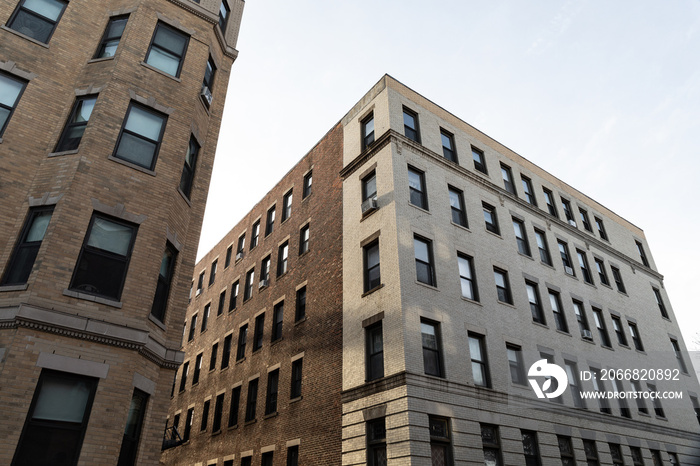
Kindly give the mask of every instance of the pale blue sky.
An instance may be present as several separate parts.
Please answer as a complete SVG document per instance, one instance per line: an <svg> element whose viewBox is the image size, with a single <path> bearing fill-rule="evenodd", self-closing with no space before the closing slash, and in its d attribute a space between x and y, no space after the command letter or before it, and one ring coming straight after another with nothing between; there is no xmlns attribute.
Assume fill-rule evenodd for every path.
<svg viewBox="0 0 700 466"><path fill-rule="evenodd" d="M700 195L700 2L688 0L542 1L380 1L248 0L245 7L238 47L240 55L233 67L198 257L213 247L342 116L379 80L385 72L644 229L688 346L700 325L695 287L700 287L699 209Z"/></svg>

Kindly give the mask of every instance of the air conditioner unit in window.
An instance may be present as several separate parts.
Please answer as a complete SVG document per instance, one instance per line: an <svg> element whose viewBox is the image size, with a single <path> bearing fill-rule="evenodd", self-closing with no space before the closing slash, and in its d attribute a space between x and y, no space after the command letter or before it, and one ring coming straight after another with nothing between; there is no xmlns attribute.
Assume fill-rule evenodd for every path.
<svg viewBox="0 0 700 466"><path fill-rule="evenodd" d="M570 275L574 275L574 272L572 268L568 266L565 266L565 272Z"/></svg>
<svg viewBox="0 0 700 466"><path fill-rule="evenodd" d="M362 202L361 206L362 214L367 214L377 209L377 202L376 198L370 198Z"/></svg>
<svg viewBox="0 0 700 466"><path fill-rule="evenodd" d="M240 260L244 257L244 253L242 252L238 252L236 255L235 259L236 261Z"/></svg>
<svg viewBox="0 0 700 466"><path fill-rule="evenodd" d="M577 226L577 224L575 220L571 219L568 222L570 225L576 228Z"/></svg>
<svg viewBox="0 0 700 466"><path fill-rule="evenodd" d="M202 89L200 95L204 100L208 107L211 105L213 96L209 88L207 87L202 87Z"/></svg>
<svg viewBox="0 0 700 466"><path fill-rule="evenodd" d="M580 331L583 339L590 340L592 341L593 339L592 332L589 330L585 330L585 329Z"/></svg>
<svg viewBox="0 0 700 466"><path fill-rule="evenodd" d="M259 289L261 289L267 287L269 284L269 280L267 279L262 279L264 280L260 280L259 285Z"/></svg>

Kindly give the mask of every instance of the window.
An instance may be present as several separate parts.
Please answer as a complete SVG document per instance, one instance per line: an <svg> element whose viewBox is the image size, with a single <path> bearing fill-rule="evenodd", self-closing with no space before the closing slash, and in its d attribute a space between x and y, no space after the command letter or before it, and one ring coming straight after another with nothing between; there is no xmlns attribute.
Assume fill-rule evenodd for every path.
<svg viewBox="0 0 700 466"><path fill-rule="evenodd" d="M216 259L212 262L211 267L210 276L208 286L210 286L215 282L216 274L217 271L218 259Z"/></svg>
<svg viewBox="0 0 700 466"><path fill-rule="evenodd" d="M380 265L379 244L377 239L363 248L364 274L364 292L367 292L381 286Z"/></svg>
<svg viewBox="0 0 700 466"><path fill-rule="evenodd" d="M523 222L514 218L512 218L513 224L516 241L519 253L527 256L531 256L531 254L528 239L527 241L527 236Z"/></svg>
<svg viewBox="0 0 700 466"><path fill-rule="evenodd" d="M615 315L611 315L612 325L617 337L619 345L628 346L626 335L623 329L622 324L620 317Z"/></svg>
<svg viewBox="0 0 700 466"><path fill-rule="evenodd" d="M596 265L596 269L598 273L599 279L602 284L605 285L609 286L609 281L605 268L603 260L595 258L594 261Z"/></svg>
<svg viewBox="0 0 700 466"><path fill-rule="evenodd" d="M591 384L592 383L594 391L601 393L606 392L606 387L605 389L604 383L601 377L601 371L598 369L589 368L592 374ZM601 397L599 400L599 405L601 413L611 414L612 411L609 405L608 399Z"/></svg>
<svg viewBox="0 0 700 466"><path fill-rule="evenodd" d="M209 303L205 305L202 318L202 323L200 333L206 331L208 327L208 320L210 312L210 303Z"/></svg>
<svg viewBox="0 0 700 466"><path fill-rule="evenodd" d="M187 199L190 199L192 189L194 180L197 159L200 146L192 135L190 139L187 152L185 158L179 186L180 191L184 194Z"/></svg>
<svg viewBox="0 0 700 466"><path fill-rule="evenodd" d="M550 253L546 239L546 235L545 232L537 229L535 229L535 235L539 253L540 258L542 263L552 266L552 262Z"/></svg>
<svg viewBox="0 0 700 466"><path fill-rule="evenodd" d="M225 269L229 267L231 262L233 246L231 244L227 249L225 259Z"/></svg>
<svg viewBox="0 0 700 466"><path fill-rule="evenodd" d="M271 256L267 256L262 259L261 265L260 286L268 286L269 282L270 268Z"/></svg>
<svg viewBox="0 0 700 466"><path fill-rule="evenodd" d="M618 400L620 411L620 416L627 418L631 418L631 414L627 402L626 398L620 397L620 395L613 395L618 398ZM619 380L614 377L610 379L611 381L613 392L617 394L624 392L624 387L621 380Z"/></svg>
<svg viewBox="0 0 700 466"><path fill-rule="evenodd" d="M287 447L287 459L286 466L299 466L299 446L297 445Z"/></svg>
<svg viewBox="0 0 700 466"><path fill-rule="evenodd" d="M487 167L485 163L485 159L483 151L473 146L471 146L472 155L475 169L480 172L487 174Z"/></svg>
<svg viewBox="0 0 700 466"><path fill-rule="evenodd" d="M381 321L365 329L366 347L366 381L372 381L384 377L383 348L383 332L382 323Z"/></svg>
<svg viewBox="0 0 700 466"><path fill-rule="evenodd" d="M425 374L440 377L444 377L442 361L440 336L439 331L439 324L425 320L421 320L421 333L423 354L424 370Z"/></svg>
<svg viewBox="0 0 700 466"><path fill-rule="evenodd" d="M486 203L482 202L483 212L485 222L485 226L486 230L491 232L497 235L500 235L500 231L495 207L492 206Z"/></svg>
<svg viewBox="0 0 700 466"><path fill-rule="evenodd" d="M450 441L450 436L449 421L448 419L429 416L430 445L431 451L431 460L433 465L452 465L453 463Z"/></svg>
<svg viewBox="0 0 700 466"><path fill-rule="evenodd" d="M236 253L236 261L242 259L244 253L245 245L245 233L240 236L239 236L237 244Z"/></svg>
<svg viewBox="0 0 700 466"><path fill-rule="evenodd" d="M680 347L678 341L672 338L670 339L671 345L680 368L681 372L688 373L686 364L683 358L682 352Z"/></svg>
<svg viewBox="0 0 700 466"><path fill-rule="evenodd" d="M641 449L639 447L629 446L632 458L633 464L633 466L644 466L644 462Z"/></svg>
<svg viewBox="0 0 700 466"><path fill-rule="evenodd" d="M132 102L129 107L122 127L119 136L113 156L149 170L153 170L164 132L167 116L141 106Z"/></svg>
<svg viewBox="0 0 700 466"><path fill-rule="evenodd" d="M549 298L551 307L553 312L555 324L557 330L567 333L569 332L567 323L565 315L562 310L560 298L559 293L552 290L548 290Z"/></svg>
<svg viewBox="0 0 700 466"><path fill-rule="evenodd" d="M283 197L282 223L286 220L291 216L292 210L293 195L293 191L290 189Z"/></svg>
<svg viewBox="0 0 700 466"><path fill-rule="evenodd" d="M676 466L680 465L676 453L668 452L669 457L669 461L672 466Z"/></svg>
<svg viewBox="0 0 700 466"><path fill-rule="evenodd" d="M309 241L310 235L309 224L305 224L300 230L299 253L299 255L306 254L309 250Z"/></svg>
<svg viewBox="0 0 700 466"><path fill-rule="evenodd" d="M513 179L511 168L505 164L501 164L501 170L502 178L504 183L504 187L506 190L514 195L517 195L517 193Z"/></svg>
<svg viewBox="0 0 700 466"><path fill-rule="evenodd" d="M253 224L252 231L252 237L250 247L251 250L255 248L258 245L260 229L260 220L258 220Z"/></svg>
<svg viewBox="0 0 700 466"><path fill-rule="evenodd" d="M290 399L293 399L301 397L302 381L303 357L292 362L292 372L290 394Z"/></svg>
<svg viewBox="0 0 700 466"><path fill-rule="evenodd" d="M287 272L288 258L288 242L284 242L278 249L278 255L277 274L277 278L283 275Z"/></svg>
<svg viewBox="0 0 700 466"><path fill-rule="evenodd" d="M424 172L411 167L409 167L408 170L410 202L413 205L428 211L428 206L427 195L425 185L425 179Z"/></svg>
<svg viewBox="0 0 700 466"><path fill-rule="evenodd" d="M187 413L184 430L182 438L183 442L189 441L193 421L194 413L194 408L189 408L187 412Z"/></svg>
<svg viewBox="0 0 700 466"><path fill-rule="evenodd" d="M218 352L218 343L214 343L212 346L210 360L209 371L211 371L215 370L217 362Z"/></svg>
<svg viewBox="0 0 700 466"><path fill-rule="evenodd" d="M268 373L266 400L265 414L267 415L272 414L277 412L278 385L279 375L279 368Z"/></svg>
<svg viewBox="0 0 700 466"><path fill-rule="evenodd" d="M251 466L252 456L247 456L245 457L241 457L241 466Z"/></svg>
<svg viewBox="0 0 700 466"><path fill-rule="evenodd" d="M581 302L574 300L573 305L575 313L579 326L580 332L583 338L593 341L591 333L590 335L590 330L583 305Z"/></svg>
<svg viewBox="0 0 700 466"><path fill-rule="evenodd" d="M59 139L55 152L60 152L74 150L78 148L92 112L97 98L97 96L94 95L90 96L78 97L75 102L72 111Z"/></svg>
<svg viewBox="0 0 700 466"><path fill-rule="evenodd" d="M198 281L197 290L196 294L197 296L202 292L203 288L204 279L205 271L202 271L199 276Z"/></svg>
<svg viewBox="0 0 700 466"><path fill-rule="evenodd" d="M306 303L307 295L306 286L304 286L296 291L296 300L295 319L295 323L305 319L306 313Z"/></svg>
<svg viewBox="0 0 700 466"><path fill-rule="evenodd" d="M576 465L573 447L572 444L571 437L558 435L557 438L559 450L562 462L562 466L574 466Z"/></svg>
<svg viewBox="0 0 700 466"><path fill-rule="evenodd" d="M595 323L598 330L601 341L601 345L607 347L611 347L611 343L603 317L601 309L592 308Z"/></svg>
<svg viewBox="0 0 700 466"><path fill-rule="evenodd" d="M230 11L230 9L226 0L222 0L220 5L219 12L218 23L221 31L225 33L226 29L227 22Z"/></svg>
<svg viewBox="0 0 700 466"><path fill-rule="evenodd" d="M487 424L480 424L482 444L485 464L491 466L503 466L503 462L501 454L500 439L499 437L498 426Z"/></svg>
<svg viewBox="0 0 700 466"><path fill-rule="evenodd" d="M695 412L697 420L700 424L700 404L698 400L697 396L690 395L691 404L692 404L694 412Z"/></svg>
<svg viewBox="0 0 700 466"><path fill-rule="evenodd" d="M225 305L226 292L225 290L220 293L218 305L217 310L217 316L219 316L223 314L223 312Z"/></svg>
<svg viewBox="0 0 700 466"><path fill-rule="evenodd" d="M446 159L451 161L457 163L457 156L455 148L454 140L454 136L449 132L441 128L440 132L441 136L443 154Z"/></svg>
<svg viewBox="0 0 700 466"><path fill-rule="evenodd" d="M561 200L566 219L568 223L575 227L576 227L576 223L572 212L570 203L567 199L561 198Z"/></svg>
<svg viewBox="0 0 700 466"><path fill-rule="evenodd" d="M184 59L185 54L189 41L189 37L181 32L159 21L156 27L152 41L146 56L145 62L153 67L173 76L179 77Z"/></svg>
<svg viewBox="0 0 700 466"><path fill-rule="evenodd" d="M200 431L205 431L207 427L209 414L210 404L210 400L206 400L204 403L200 427Z"/></svg>
<svg viewBox="0 0 700 466"><path fill-rule="evenodd" d="M26 85L26 82L15 79L7 75L0 73L0 137L2 137L11 116Z"/></svg>
<svg viewBox="0 0 700 466"><path fill-rule="evenodd" d="M507 354L509 364L511 379L514 384L526 385L524 367L522 357L522 351L520 346L510 344L506 344Z"/></svg>
<svg viewBox="0 0 700 466"><path fill-rule="evenodd" d="M194 338L196 328L197 320L197 314L194 314L191 319L190 330L189 329L188 341L192 341Z"/></svg>
<svg viewBox="0 0 700 466"><path fill-rule="evenodd" d="M558 241L558 246L560 254L565 271L568 275L575 276L575 275L570 258L567 244L561 241Z"/></svg>
<svg viewBox="0 0 700 466"><path fill-rule="evenodd" d="M416 142L420 143L420 138L418 122L418 115L414 112L404 107L403 112L404 132L406 137Z"/></svg>
<svg viewBox="0 0 700 466"><path fill-rule="evenodd" d="M598 217L594 217L594 220L596 224L600 237L604 240L608 240L608 237L605 229L604 224L602 219Z"/></svg>
<svg viewBox="0 0 700 466"><path fill-rule="evenodd" d="M244 324L246 325L241 326L239 330L236 361L239 361L245 358L245 353L247 336L248 324Z"/></svg>
<svg viewBox="0 0 700 466"><path fill-rule="evenodd" d="M587 463L587 466L599 466L598 454L596 446L595 441L591 440L585 440L584 438L583 442L585 455Z"/></svg>
<svg viewBox="0 0 700 466"><path fill-rule="evenodd" d="M189 362L185 362L183 366L182 374L180 384L179 391L181 392L185 390L189 369Z"/></svg>
<svg viewBox="0 0 700 466"><path fill-rule="evenodd" d="M223 407L225 394L221 393L222 394L217 395L215 402L214 414L212 428L212 433L220 432L221 428L221 420L223 411Z"/></svg>
<svg viewBox="0 0 700 466"><path fill-rule="evenodd" d="M648 415L648 409L642 396L641 395L636 398L637 407L640 414ZM630 383L631 383L633 390L637 392L641 392L642 390L639 380L631 379Z"/></svg>
<svg viewBox="0 0 700 466"><path fill-rule="evenodd" d="M585 283L593 284L592 278L588 264L587 259L585 252L577 249L576 251L581 272L583 278Z"/></svg>
<svg viewBox="0 0 700 466"><path fill-rule="evenodd" d="M134 389L129 409L123 437L117 466L125 466L135 464L137 451L145 413L149 395L137 389Z"/></svg>
<svg viewBox="0 0 700 466"><path fill-rule="evenodd" d="M387 466L386 438L386 434L385 419L381 418L366 422L367 450L367 466Z"/></svg>
<svg viewBox="0 0 700 466"><path fill-rule="evenodd" d="M272 451L270 452L266 452L262 454L261 459L261 466L273 466L273 460L274 452Z"/></svg>
<svg viewBox="0 0 700 466"><path fill-rule="evenodd" d="M521 435L526 466L540 466L541 462L536 432L527 430L521 430Z"/></svg>
<svg viewBox="0 0 700 466"><path fill-rule="evenodd" d="M225 369L229 366L233 334L228 334L224 339L222 354L221 369Z"/></svg>
<svg viewBox="0 0 700 466"><path fill-rule="evenodd" d="M374 128L374 122L373 113L370 113L361 123L362 145L362 150L364 150L372 145L375 139Z"/></svg>
<svg viewBox="0 0 700 466"><path fill-rule="evenodd" d="M284 305L284 300L274 305L273 312L272 332L271 339L272 342L276 341L282 338L283 323Z"/></svg>
<svg viewBox="0 0 700 466"><path fill-rule="evenodd" d="M512 298L508 278L508 273L505 271L494 267L494 276L497 292L497 297L498 301L505 303L512 304Z"/></svg>
<svg viewBox="0 0 700 466"><path fill-rule="evenodd" d="M456 188L449 186L448 188L450 200L451 213L452 217L452 222L463 227L468 228L467 218L465 209L464 204L463 192Z"/></svg>
<svg viewBox="0 0 700 466"><path fill-rule="evenodd" d="M646 256L643 245L640 241L635 241L636 246L639 254L640 255L640 259L644 266L649 267L649 262Z"/></svg>
<svg viewBox="0 0 700 466"><path fill-rule="evenodd" d="M192 384L193 386L197 384L198 384L201 371L201 366L202 364L203 354L201 353L197 355L194 367L193 375L192 380Z"/></svg>
<svg viewBox="0 0 700 466"><path fill-rule="evenodd" d="M370 173L361 180L362 195L362 199L363 203L369 200L375 200L376 202L377 197L376 178L376 174L374 170Z"/></svg>
<svg viewBox="0 0 700 466"><path fill-rule="evenodd" d="M264 313L259 315L255 319L255 323L253 339L253 353L261 348L262 348L264 331Z"/></svg>
<svg viewBox="0 0 700 466"><path fill-rule="evenodd" d="M660 452L657 450L650 450L652 458L653 466L661 466L663 465L663 461L662 461Z"/></svg>
<svg viewBox="0 0 700 466"><path fill-rule="evenodd" d="M537 284L530 282L526 282L526 288L533 321L541 324L546 325L546 321L543 313Z"/></svg>
<svg viewBox="0 0 700 466"><path fill-rule="evenodd" d="M626 293L626 289L623 282L620 270L616 267L611 265L611 269L614 281L619 292ZM662 314L663 316L663 311Z"/></svg>
<svg viewBox="0 0 700 466"><path fill-rule="evenodd" d="M543 191L547 208L549 214L557 218L558 218L558 213L554 197L552 191L544 187L543 186Z"/></svg>
<svg viewBox="0 0 700 466"><path fill-rule="evenodd" d="M120 299L136 234L137 226L93 214L72 277L70 288L77 291L102 296L116 300Z"/></svg>
<svg viewBox="0 0 700 466"><path fill-rule="evenodd" d="M473 265L473 259L470 257L462 254L458 254L458 264L462 296L465 298L475 301L479 300L478 292Z"/></svg>
<svg viewBox="0 0 700 466"><path fill-rule="evenodd" d="M115 54L122 35L128 20L128 15L116 16L110 18L98 48L93 58L100 58L113 57Z"/></svg>
<svg viewBox="0 0 700 466"><path fill-rule="evenodd" d="M654 408L655 414L656 416L660 417L665 418L665 414L662 406L660 401L658 397L654 397L653 399L652 397L652 404ZM652 384L647 384L648 390L648 391L653 393L657 391L656 386Z"/></svg>
<svg viewBox="0 0 700 466"><path fill-rule="evenodd" d="M270 235L273 231L274 227L275 215L275 206L273 206L267 211L266 222L265 235L266 237Z"/></svg>
<svg viewBox="0 0 700 466"><path fill-rule="evenodd" d="M66 7L67 2L60 0L22 0L7 23L8 27L24 35L43 43L48 43Z"/></svg>
<svg viewBox="0 0 700 466"><path fill-rule="evenodd" d="M2 280L2 285L16 285L26 283L32 270L39 250L46 233L53 211L53 207L31 208L19 238L15 246Z"/></svg>
<svg viewBox="0 0 700 466"><path fill-rule="evenodd" d="M228 423L228 427L232 427L238 425L238 418L240 399L241 389L240 385L232 389L230 406Z"/></svg>
<svg viewBox="0 0 700 466"><path fill-rule="evenodd" d="M485 387L490 387L491 385L485 346L485 340L484 336L469 332L468 335L469 347L473 380L475 385Z"/></svg>
<svg viewBox="0 0 700 466"><path fill-rule="evenodd" d="M246 405L245 421L248 422L254 420L256 417L256 407L258 388L258 383L260 379L256 378L248 382L247 402Z"/></svg>
<svg viewBox="0 0 700 466"><path fill-rule="evenodd" d="M580 218L582 223L585 230L592 233L592 228L589 219L588 214L586 210L579 207Z"/></svg>
<svg viewBox="0 0 700 466"><path fill-rule="evenodd" d="M247 272L246 277L244 292L244 301L246 301L252 297L253 286L254 280L254 269L252 269Z"/></svg>
<svg viewBox="0 0 700 466"><path fill-rule="evenodd" d="M55 458L63 458L66 464L77 464L93 401L98 382L95 378L48 370L42 370L34 394L12 464L55 464Z"/></svg>
<svg viewBox="0 0 700 466"><path fill-rule="evenodd" d="M669 316L667 311L659 289L652 287L653 292L658 306L661 313L662 317L669 319ZM613 269L613 274L615 277L615 269ZM622 283L621 276L619 283ZM624 285L621 291L625 292L624 291ZM615 278L616 283L619 281ZM617 274L619 277L619 270ZM619 290L619 284L618 287Z"/></svg>
<svg viewBox="0 0 700 466"><path fill-rule="evenodd" d="M527 202L533 206L537 206L537 202L534 193L531 181L530 179L522 175L521 176L521 180L524 194Z"/></svg>
<svg viewBox="0 0 700 466"><path fill-rule="evenodd" d="M309 171L303 178L303 186L302 199L304 199L308 197L312 192L312 171Z"/></svg>
<svg viewBox="0 0 700 466"><path fill-rule="evenodd" d="M436 286L435 273L433 262L432 241L416 236L414 236L414 249L416 266L417 280L422 283L432 286Z"/></svg>
<svg viewBox="0 0 700 466"><path fill-rule="evenodd" d="M206 66L204 75L202 85L200 96L202 97L202 100L207 108L210 106L213 98L213 88L215 75L216 71L216 67L212 57L209 56Z"/></svg>
<svg viewBox="0 0 700 466"><path fill-rule="evenodd" d="M578 371L576 363L568 361L565 361L565 370L567 374L567 377L575 408L586 408L585 402L581 395L581 385Z"/></svg>
<svg viewBox="0 0 700 466"><path fill-rule="evenodd" d="M239 292L239 280L237 280L232 284L231 291L231 295L229 305L229 312L235 309L237 305L237 299Z"/></svg>
<svg viewBox="0 0 700 466"><path fill-rule="evenodd" d="M644 349L642 341L636 324L632 322L628 321L628 325L633 342L636 350L640 351L644 351Z"/></svg>

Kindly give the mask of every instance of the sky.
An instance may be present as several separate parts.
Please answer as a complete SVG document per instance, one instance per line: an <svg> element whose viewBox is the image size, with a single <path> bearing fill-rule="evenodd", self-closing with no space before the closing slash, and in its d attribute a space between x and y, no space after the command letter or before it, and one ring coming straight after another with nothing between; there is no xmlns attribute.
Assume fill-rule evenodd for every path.
<svg viewBox="0 0 700 466"><path fill-rule="evenodd" d="M238 41L239 57L233 65L197 260L213 247L282 177L386 72L390 75L643 229L688 347L700 351L700 323L695 286L700 286L700 249L695 244L700 238L700 209L700 0L587 0L567 1L379 0L329 1L247 0Z"/></svg>

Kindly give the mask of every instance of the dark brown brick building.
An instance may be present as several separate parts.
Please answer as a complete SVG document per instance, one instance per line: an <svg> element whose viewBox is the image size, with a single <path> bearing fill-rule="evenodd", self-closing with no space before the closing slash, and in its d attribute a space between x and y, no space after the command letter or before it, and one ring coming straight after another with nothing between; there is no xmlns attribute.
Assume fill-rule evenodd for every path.
<svg viewBox="0 0 700 466"><path fill-rule="evenodd" d="M243 0L16 0L0 2L0 334L0 464L158 464L173 373L181 361L180 333L231 67L243 8Z"/></svg>

